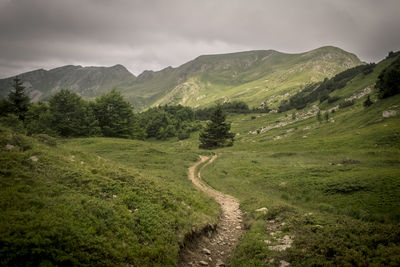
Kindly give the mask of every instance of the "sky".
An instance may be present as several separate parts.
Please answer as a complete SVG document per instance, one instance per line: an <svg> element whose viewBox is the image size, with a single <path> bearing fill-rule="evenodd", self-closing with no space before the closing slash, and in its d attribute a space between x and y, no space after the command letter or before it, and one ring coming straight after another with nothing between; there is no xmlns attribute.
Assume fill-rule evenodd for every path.
<svg viewBox="0 0 400 267"><path fill-rule="evenodd" d="M145 70L159 70L169 66L176 67L200 55L226 53L251 50L270 49L290 53L299 53L311 50L322 46L333 45L355 54L364 62L376 62L384 58L388 52L400 50L400 0L148 0L0 0L0 79L40 68L49 69L69 64L87 66L110 66L121 63L136 76Z"/></svg>

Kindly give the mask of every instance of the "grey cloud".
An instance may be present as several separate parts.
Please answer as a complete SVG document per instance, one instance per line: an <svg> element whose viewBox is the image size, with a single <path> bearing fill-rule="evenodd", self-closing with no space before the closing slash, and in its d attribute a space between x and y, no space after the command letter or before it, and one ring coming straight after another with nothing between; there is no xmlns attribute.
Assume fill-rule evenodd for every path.
<svg viewBox="0 0 400 267"><path fill-rule="evenodd" d="M398 28L400 17L397 13L400 8L400 1L394 0L375 1L371 0L338 0L334 1L322 0L168 0L119 0L115 1L97 0L0 0L0 78L39 67L52 68L60 64L107 65L121 63L137 75L145 69L160 69L170 65L177 66L201 54L220 53L254 49L273 49L285 52L302 52L326 45L335 45L356 54L365 61L375 61L381 59L390 50L400 50L400 38Z"/></svg>

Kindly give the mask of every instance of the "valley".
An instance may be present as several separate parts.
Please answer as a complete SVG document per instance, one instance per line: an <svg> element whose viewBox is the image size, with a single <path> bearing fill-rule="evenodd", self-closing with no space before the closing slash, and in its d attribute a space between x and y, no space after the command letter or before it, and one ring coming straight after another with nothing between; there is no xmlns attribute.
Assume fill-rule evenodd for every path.
<svg viewBox="0 0 400 267"><path fill-rule="evenodd" d="M1 180L0 259L2 265L212 266L223 264L231 266L399 266L400 256L400 93L381 98L376 84L383 71L395 67L400 58L398 52L367 69L350 69L361 64L358 58L335 48L329 47L298 55L284 55L270 50L218 56L202 56L177 68L171 68L158 72L147 72L133 78L132 88L121 86L122 95L133 102L143 100L141 107L168 104L171 112L189 114L191 109L173 109L175 103L199 108L211 106L225 98L227 102L238 100L257 108L263 101L271 109L268 113L250 109L241 112L229 112L227 119L235 136L233 145L216 149L199 149L199 125L204 128L207 122L200 119L185 138L164 135L159 138L155 135L139 140L100 136L50 136L52 132L27 134L23 124L6 116L0 119L0 167ZM184 123L166 115L168 108L149 110L144 121L149 125L157 120L149 120L151 113L162 112L161 120L177 127ZM296 96L302 96L301 108L291 108L277 112L282 103L297 104ZM229 195L235 200L234 212L228 214L224 202ZM227 229L233 236L225 237ZM227 249L216 250L222 244ZM314 81L316 85L306 89ZM270 59L274 64L266 64Z"/></svg>

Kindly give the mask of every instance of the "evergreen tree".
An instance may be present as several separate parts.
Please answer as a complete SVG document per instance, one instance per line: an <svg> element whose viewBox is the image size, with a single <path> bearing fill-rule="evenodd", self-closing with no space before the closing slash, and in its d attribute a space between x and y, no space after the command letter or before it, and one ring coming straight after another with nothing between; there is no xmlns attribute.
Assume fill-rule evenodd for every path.
<svg viewBox="0 0 400 267"><path fill-rule="evenodd" d="M8 97L9 101L13 106L13 112L18 116L19 120L20 120L24 121L26 112L27 112L29 107L30 101L29 97L25 94L25 88L22 84L21 80L17 77L14 80L13 90L9 93Z"/></svg>
<svg viewBox="0 0 400 267"><path fill-rule="evenodd" d="M200 143L199 148L210 149L221 147L230 146L234 145L233 144L234 138L234 134L230 132L230 123L225 122L226 116L221 106L219 104L215 109L213 113L211 114L211 118L210 122L208 122L206 127L203 132L201 132L199 137Z"/></svg>
<svg viewBox="0 0 400 267"><path fill-rule="evenodd" d="M49 103L49 110L51 117L51 122L52 128L58 135L65 136L83 136L88 135L87 132L86 111L85 105L86 105L85 101L81 97L74 93L67 90L63 89L50 98Z"/></svg>
<svg viewBox="0 0 400 267"><path fill-rule="evenodd" d="M327 112L325 112L324 118L326 119L324 120L328 122L329 118L329 115L328 110Z"/></svg>
<svg viewBox="0 0 400 267"><path fill-rule="evenodd" d="M372 105L373 103L370 98L370 95L368 95L366 100L363 102L363 106L366 107L368 107Z"/></svg>
<svg viewBox="0 0 400 267"><path fill-rule="evenodd" d="M378 90L378 95L381 99L389 97L400 93L400 57L398 57L394 62L382 71L378 77L378 79L375 86Z"/></svg>
<svg viewBox="0 0 400 267"><path fill-rule="evenodd" d="M108 137L112 137L133 138L134 134L134 116L132 107L129 103L125 101L120 93L120 92L113 90L109 93L101 96L95 100L95 104L94 111L103 135Z"/></svg>
<svg viewBox="0 0 400 267"><path fill-rule="evenodd" d="M317 119L320 123L322 120L322 116L320 111L318 111L317 115Z"/></svg>
<svg viewBox="0 0 400 267"><path fill-rule="evenodd" d="M51 135L57 135L52 128L51 121L52 123L52 117L49 111L48 104L41 102L31 104L24 121L27 132L29 135L34 134L41 134L43 133Z"/></svg>

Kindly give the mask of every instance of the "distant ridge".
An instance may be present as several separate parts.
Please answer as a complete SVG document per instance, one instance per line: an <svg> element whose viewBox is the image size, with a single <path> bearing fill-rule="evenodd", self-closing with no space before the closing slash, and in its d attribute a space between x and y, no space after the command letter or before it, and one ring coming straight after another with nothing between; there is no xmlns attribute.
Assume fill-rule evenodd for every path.
<svg viewBox="0 0 400 267"><path fill-rule="evenodd" d="M120 90L127 99L139 110L151 106L167 104L181 104L195 107L211 105L216 102L221 101L243 100L253 106L257 106L267 102L274 108L281 100L300 90L310 83L319 81L362 63L356 55L332 46L326 46L307 52L296 54L283 53L273 50L259 50L225 54L205 55L200 56L176 68L168 67L159 71L145 71L136 77L132 74L122 65L116 65L112 67L85 67L68 65L46 71L41 69L25 73L19 75L27 87L30 95L34 101L45 100L51 95L63 88L69 89L86 98L93 98L114 88ZM11 86L13 77L0 80L0 96L6 96Z"/></svg>

